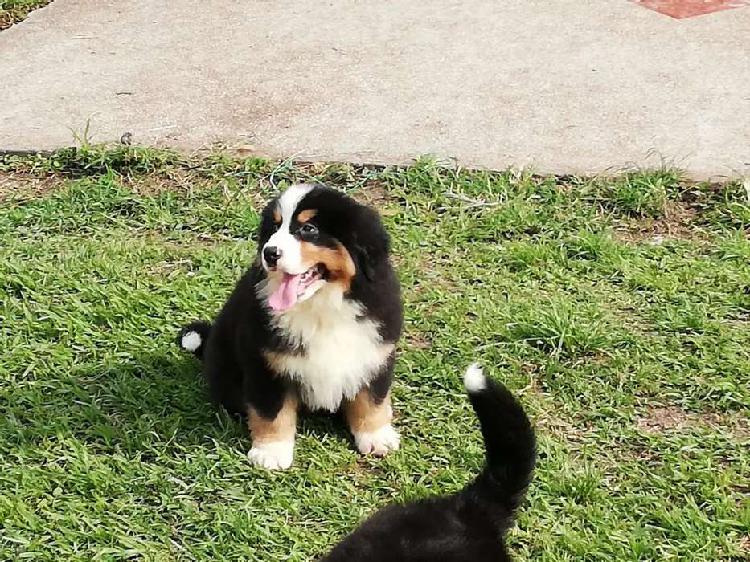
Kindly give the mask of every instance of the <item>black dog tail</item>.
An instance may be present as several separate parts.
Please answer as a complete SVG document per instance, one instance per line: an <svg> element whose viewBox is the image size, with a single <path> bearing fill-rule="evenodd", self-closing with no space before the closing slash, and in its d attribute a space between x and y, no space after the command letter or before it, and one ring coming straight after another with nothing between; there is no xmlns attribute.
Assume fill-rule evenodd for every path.
<svg viewBox="0 0 750 562"><path fill-rule="evenodd" d="M480 424L486 451L486 466L474 482L463 491L461 496L472 518L493 523L502 534L511 526L515 512L523 500L527 488L531 480L536 460L536 448L535 433L523 408L514 396L505 386L486 377L479 365L473 364L464 373L464 384Z"/></svg>
<svg viewBox="0 0 750 562"><path fill-rule="evenodd" d="M205 345L211 330L211 323L204 321L197 321L189 324L182 328L177 338L177 344L184 350L193 353L197 358L202 358Z"/></svg>

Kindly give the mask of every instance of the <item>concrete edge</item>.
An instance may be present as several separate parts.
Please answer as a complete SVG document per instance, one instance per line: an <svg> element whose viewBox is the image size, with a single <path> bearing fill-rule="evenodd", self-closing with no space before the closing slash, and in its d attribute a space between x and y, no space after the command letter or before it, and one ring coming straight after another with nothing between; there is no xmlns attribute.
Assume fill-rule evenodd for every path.
<svg viewBox="0 0 750 562"><path fill-rule="evenodd" d="M746 185L750 184L750 176L735 170L726 175L694 173L672 164L662 157L660 165L651 166L634 163L610 166L598 171L568 170L555 172L528 166L518 166L510 165L504 168L490 168L477 166L463 165L454 158L442 158L429 154L425 154L419 157L433 159L439 166L447 169L462 170L473 172L494 172L515 171L528 173L533 177L554 177L564 181L574 178L588 179L605 178L613 178L624 174L641 171L671 170L677 172L685 182L696 183L722 184L736 182L740 182ZM285 158L262 152L248 152L241 149L227 147L188 149L176 147L163 147L143 145L133 145L133 147L169 151L185 157L198 157L212 153L223 152L234 158L262 158L270 161L297 165L332 164L348 164L381 171L389 167L405 168L416 164L420 158L415 158L397 162L370 161L356 158L344 159L314 159L289 157ZM52 150L46 149L0 149L0 159L8 157L32 157L36 156L49 157L61 151L82 148L75 145L69 145ZM92 145L98 148L111 149L123 145L105 143Z"/></svg>

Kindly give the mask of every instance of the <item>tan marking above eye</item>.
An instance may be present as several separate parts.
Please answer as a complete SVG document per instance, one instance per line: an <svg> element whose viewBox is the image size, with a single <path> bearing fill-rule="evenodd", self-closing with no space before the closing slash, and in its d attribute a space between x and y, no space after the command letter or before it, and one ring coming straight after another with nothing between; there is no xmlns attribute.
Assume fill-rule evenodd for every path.
<svg viewBox="0 0 750 562"><path fill-rule="evenodd" d="M276 207L273 212L273 219L274 223L278 224L282 222L282 218L281 213L278 207Z"/></svg>
<svg viewBox="0 0 750 562"><path fill-rule="evenodd" d="M307 209L300 212L297 217L298 222L303 223L307 222L317 215L317 209Z"/></svg>

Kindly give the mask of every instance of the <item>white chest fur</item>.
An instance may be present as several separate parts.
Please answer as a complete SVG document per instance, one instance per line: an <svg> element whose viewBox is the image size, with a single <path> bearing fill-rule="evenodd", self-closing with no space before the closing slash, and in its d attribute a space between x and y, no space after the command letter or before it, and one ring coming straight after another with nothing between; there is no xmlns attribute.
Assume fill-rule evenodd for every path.
<svg viewBox="0 0 750 562"><path fill-rule="evenodd" d="M343 398L352 399L356 394L372 377L392 353L394 345L383 343L376 322L361 317L362 307L358 302L343 299L341 291L330 285L325 285L311 298L298 304L284 313L272 317L273 322L293 343L303 345L306 353L297 355L272 352L265 354L275 368L299 383L301 400L310 408L334 411L339 408Z"/></svg>

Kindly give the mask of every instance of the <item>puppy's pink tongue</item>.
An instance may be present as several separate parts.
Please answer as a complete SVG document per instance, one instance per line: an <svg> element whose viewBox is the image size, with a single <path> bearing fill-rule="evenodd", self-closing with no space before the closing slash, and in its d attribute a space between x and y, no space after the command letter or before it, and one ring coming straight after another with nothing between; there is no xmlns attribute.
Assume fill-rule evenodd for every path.
<svg viewBox="0 0 750 562"><path fill-rule="evenodd" d="M276 311L284 311L290 308L297 302L300 283L301 281L301 275L291 275L284 273L282 281L275 291L269 296L268 301L270 307Z"/></svg>

